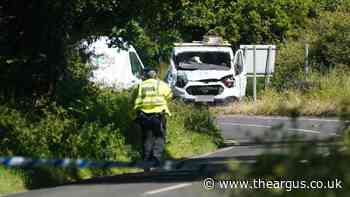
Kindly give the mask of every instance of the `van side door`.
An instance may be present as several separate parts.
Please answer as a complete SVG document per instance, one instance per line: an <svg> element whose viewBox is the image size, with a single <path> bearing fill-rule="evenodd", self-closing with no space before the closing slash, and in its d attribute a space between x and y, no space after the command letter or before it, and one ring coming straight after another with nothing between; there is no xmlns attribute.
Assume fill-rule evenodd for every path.
<svg viewBox="0 0 350 197"><path fill-rule="evenodd" d="M137 83L140 81L142 72L143 70L143 65L136 52L132 51L129 52L130 64L132 73L132 77L131 82L133 85Z"/></svg>
<svg viewBox="0 0 350 197"><path fill-rule="evenodd" d="M241 98L245 96L246 94L247 78L247 74L245 65L244 54L242 50L238 50L235 55L234 66L236 79L238 80L238 84L237 85L239 89Z"/></svg>

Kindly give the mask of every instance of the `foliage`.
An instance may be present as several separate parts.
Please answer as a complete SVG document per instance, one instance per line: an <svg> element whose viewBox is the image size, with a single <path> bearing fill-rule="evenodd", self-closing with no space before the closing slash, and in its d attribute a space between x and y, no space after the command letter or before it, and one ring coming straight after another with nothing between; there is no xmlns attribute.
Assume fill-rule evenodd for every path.
<svg viewBox="0 0 350 197"><path fill-rule="evenodd" d="M183 123L184 130L190 131L194 131L197 133L207 135L212 137L213 141L217 146L221 146L223 142L219 128L217 127L215 118L210 112L208 106L198 105L192 105L186 104L180 101L176 101L170 105L172 110L174 111L174 117L170 118L178 121L175 122L179 123L179 122Z"/></svg>
<svg viewBox="0 0 350 197"><path fill-rule="evenodd" d="M0 67L1 73L0 81L2 85L0 95L6 98L14 98L18 100L25 98L37 99L44 95L54 97L56 93L58 80L68 74L71 59L75 57L75 49L82 39L91 40L100 35L109 35L115 38L119 36L123 37L137 48L146 65L157 67L159 60L163 61L167 59L173 42L182 40L187 41L201 39L204 34L220 34L234 45L257 43L282 43L293 38L300 38L299 30L307 28L306 21L321 15L325 11L342 9L345 14L349 7L348 1L310 0L280 0L276 1L258 0L227 1L221 0L190 1L186 0L168 1L125 1L106 0L100 1L92 0L54 1L50 0L30 1L23 3L19 1L3 0L0 5L0 24L3 30L0 35ZM325 35L324 40L329 49L325 55L334 55L342 50L330 51L332 38L345 28L341 25L334 30ZM346 33L343 37L339 37L338 41L347 40ZM341 24L347 24L346 20ZM327 25L326 21L323 25ZM117 42L113 44L121 44ZM342 44L346 46L346 42Z"/></svg>
<svg viewBox="0 0 350 197"><path fill-rule="evenodd" d="M114 128L112 123L106 125L98 124L95 122L91 122L78 125L77 120L70 116L60 107L52 106L43 110L41 117L38 121L32 121L33 117L27 118L29 114L23 115L14 110L8 108L2 107L1 114L1 122L0 124L2 129L1 154L6 155L20 155L34 157L65 158L66 157L74 158L101 159L117 160L122 158L126 154L123 150L128 150L124 148L125 144L119 130Z"/></svg>
<svg viewBox="0 0 350 197"><path fill-rule="evenodd" d="M93 101L85 100L86 104L79 103L66 110L57 104L53 104L41 110L40 116L30 113L21 112L7 106L0 106L0 155L18 155L47 158L79 158L95 160L128 161L140 160L141 155L141 133L138 126L133 124L123 109L127 108L128 94L112 92L107 89L100 92ZM219 145L218 130L208 130L215 127L211 123L197 130L187 127L185 121L193 118L194 111L202 111L186 105L179 109L175 104L170 107L174 115L168 119L168 131L165 158L183 158L213 150ZM112 171L91 171L85 172L69 169L40 168L19 170L25 176L18 176L11 171L5 170L11 180L20 179L27 189L38 188L60 184L69 181L112 173ZM129 171L120 169L119 173ZM196 120L192 120L193 124L197 124Z"/></svg>
<svg viewBox="0 0 350 197"><path fill-rule="evenodd" d="M190 156L194 154L199 154L205 152L209 150L213 150L217 147L222 145L222 137L220 136L220 132L216 126L216 124L212 121L213 117L211 114L207 113L207 110L203 108L198 108L197 106L193 106L187 105L181 101L176 100L169 105L171 113L172 111L172 116L168 118L168 129L166 147L166 152L170 158L181 158ZM209 141L213 143L208 143L203 147L203 142ZM201 116L201 118L196 118L197 116ZM197 127L192 125L198 125ZM201 115L199 114L204 113Z"/></svg>
<svg viewBox="0 0 350 197"><path fill-rule="evenodd" d="M99 35L110 31L111 24L120 25L124 24L123 19L116 23L116 18L127 11L131 14L130 10L123 6L130 4L125 1L119 1L109 0L97 1L93 0L59 1L49 1L43 0L26 2L5 0L1 2L0 7L1 13L0 18L2 31L0 37L1 46L0 53L1 84L8 84L2 86L1 95L7 97L12 97L19 99L22 97L35 97L47 94L51 96L55 93L57 80L64 74L69 59L74 50L74 45L82 39L92 35Z"/></svg>
<svg viewBox="0 0 350 197"><path fill-rule="evenodd" d="M304 73L304 61L305 63L304 50L305 44L309 43L309 69L318 72L326 73L336 66L340 68L345 68L350 65L349 50L349 43L350 27L349 23L350 15L339 8L331 12L329 11L322 11L317 17L307 20L307 29L298 31L298 34L303 35L296 39L291 39L287 42L279 46L276 61L276 72L273 77L272 81L272 85L279 90L285 90L289 88L299 88L305 86L308 82Z"/></svg>
<svg viewBox="0 0 350 197"><path fill-rule="evenodd" d="M292 42L280 46L276 60L276 70L271 81L273 86L280 90L284 90L290 88L296 87L297 80L303 79L304 75L303 76L304 68L304 45L299 42Z"/></svg>
<svg viewBox="0 0 350 197"><path fill-rule="evenodd" d="M187 29L191 28L194 30L199 29L201 33L199 36L211 32L218 34L224 37L234 44L243 43L262 43L278 41L283 41L294 28L302 28L313 4L313 1L287 1L289 0L269 1L263 0L230 2L222 1L209 0L207 1L185 1L187 6L183 8L182 19Z"/></svg>
<svg viewBox="0 0 350 197"><path fill-rule="evenodd" d="M313 35L317 38L314 45L313 56L315 63L322 66L327 67L333 67L341 64L346 65L350 65L350 58L348 54L350 53L350 35L350 16L349 12L334 11L336 12L325 12L321 15L319 20L312 21L311 25L313 30L316 35Z"/></svg>

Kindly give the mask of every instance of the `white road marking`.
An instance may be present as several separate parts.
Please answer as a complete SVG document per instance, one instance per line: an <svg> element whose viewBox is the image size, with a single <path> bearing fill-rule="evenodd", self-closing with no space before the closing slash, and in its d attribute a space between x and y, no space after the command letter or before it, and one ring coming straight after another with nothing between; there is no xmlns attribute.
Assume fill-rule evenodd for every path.
<svg viewBox="0 0 350 197"><path fill-rule="evenodd" d="M154 190L148 191L142 194L142 196L147 196L164 192L173 190L180 189L182 188L191 186L194 183L181 183L183 184L179 184L167 187ZM225 148L219 149L215 151L208 153L197 156L192 157L189 159L185 159L188 160L195 158L199 158L206 157L210 155L227 151L232 149L235 147L227 147Z"/></svg>
<svg viewBox="0 0 350 197"><path fill-rule="evenodd" d="M320 131L310 130L305 129L293 128L288 128L285 130L292 131L298 131L307 133L320 134L322 133Z"/></svg>
<svg viewBox="0 0 350 197"><path fill-rule="evenodd" d="M219 124L225 125L240 126L250 127L263 128L272 128L272 126L266 125L249 124L234 123L232 122L222 122Z"/></svg>
<svg viewBox="0 0 350 197"><path fill-rule="evenodd" d="M271 128L269 129L273 128L273 126L267 125L250 124L233 123L231 122L221 122L222 125L226 125L239 126L248 127L265 128ZM285 128L285 130L290 131L295 131L308 133L317 134L323 134L319 131L313 130L302 129L296 128ZM329 135L338 135L335 133L329 133Z"/></svg>
<svg viewBox="0 0 350 197"><path fill-rule="evenodd" d="M183 184L179 184L163 188L154 190L148 191L142 194L142 196L147 196L156 194L169 191L178 189L191 186L193 184L191 183L181 183Z"/></svg>
<svg viewBox="0 0 350 197"><path fill-rule="evenodd" d="M226 116L221 116L224 117L232 117L241 118L245 118L249 117L249 119L254 119L252 118L261 119L267 120L265 119L282 120L291 120L294 118L289 117L275 116L277 117L269 116L246 116L232 115L228 115ZM311 121L328 122L340 122L340 120L336 119L330 119L316 118L298 117L295 119L300 120Z"/></svg>
<svg viewBox="0 0 350 197"><path fill-rule="evenodd" d="M230 146L232 147L228 147L220 149L219 149L215 151L208 153L197 156L194 156L189 159L197 158L200 158L210 156L210 155L223 152L233 149L235 147Z"/></svg>

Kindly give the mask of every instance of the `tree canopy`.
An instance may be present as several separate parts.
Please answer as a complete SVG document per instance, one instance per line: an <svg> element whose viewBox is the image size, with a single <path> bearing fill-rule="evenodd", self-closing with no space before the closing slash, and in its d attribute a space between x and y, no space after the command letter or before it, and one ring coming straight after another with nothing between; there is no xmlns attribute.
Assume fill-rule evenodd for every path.
<svg viewBox="0 0 350 197"><path fill-rule="evenodd" d="M121 0L30 0L25 2L17 0L2 0L0 4L0 77L1 89L0 94L4 97L14 97L42 95L44 94L51 95L55 93L56 83L67 71L69 59L74 56L77 44L83 39L91 39L95 36L102 35L107 35L115 37L122 37L137 48L144 62L148 65L156 65L160 58L167 58L173 42L199 40L206 34L215 34L220 35L234 45L240 44L263 43L283 43L289 39L299 37L298 30L306 28L306 20L319 15L324 10L335 10L341 7L349 7L349 0L339 0L335 1L325 0L318 1L314 0L242 0L236 1L214 0L175 0L171 1L161 0L137 0L133 1Z"/></svg>

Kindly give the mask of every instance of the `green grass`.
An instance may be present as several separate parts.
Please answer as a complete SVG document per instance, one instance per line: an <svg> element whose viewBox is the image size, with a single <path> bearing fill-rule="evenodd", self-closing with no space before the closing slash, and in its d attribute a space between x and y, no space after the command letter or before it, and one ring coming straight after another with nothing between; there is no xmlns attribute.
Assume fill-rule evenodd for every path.
<svg viewBox="0 0 350 197"><path fill-rule="evenodd" d="M212 151L216 149L217 145L213 142L213 138L207 135L203 135L202 133L187 131L186 130L183 125L176 121L170 119L169 123L169 127L167 139L166 150L169 155L173 158L180 158L187 157Z"/></svg>
<svg viewBox="0 0 350 197"><path fill-rule="evenodd" d="M25 181L25 177L21 171L19 170L10 169L0 166L0 195L10 193L15 191L16 192L26 191Z"/></svg>
<svg viewBox="0 0 350 197"><path fill-rule="evenodd" d="M169 156L173 158L178 158L187 157L199 154L208 152L214 150L221 145L221 136L219 135L219 131L212 119L213 118L209 112L208 108L201 106L187 105L179 101L175 101L170 104L170 109L172 112L172 116L168 118L168 132L167 139L166 150Z"/></svg>

